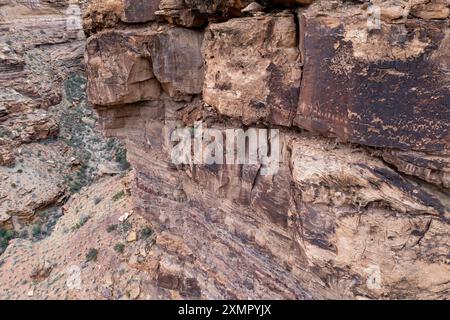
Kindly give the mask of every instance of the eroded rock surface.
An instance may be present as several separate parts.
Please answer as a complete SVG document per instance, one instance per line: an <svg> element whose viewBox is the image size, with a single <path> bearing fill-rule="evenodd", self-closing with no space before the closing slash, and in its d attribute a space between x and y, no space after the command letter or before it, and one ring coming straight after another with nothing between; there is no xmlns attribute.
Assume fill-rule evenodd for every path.
<svg viewBox="0 0 450 320"><path fill-rule="evenodd" d="M1 257L0 296L4 299L60 300L71 299L133 299L170 298L159 293L158 288L151 283L152 268L157 266L154 262L156 253L150 251L155 241L155 235L143 218L132 213L131 199L127 191L131 175L122 177L104 177L78 194L73 196L64 206L64 216L57 221L53 233L48 237L40 241L32 241L25 239L14 239ZM133 232L138 234L135 242L127 242L127 236ZM18 283L12 287L11 282ZM141 268L144 263L147 268Z"/></svg>
<svg viewBox="0 0 450 320"><path fill-rule="evenodd" d="M262 122L290 126L293 116L298 104L299 90L299 85L301 77L301 61L294 15L285 14L233 19L223 23L212 24L207 28L203 50L206 66L206 75L203 96L205 102L214 107L224 116L240 118L244 124Z"/></svg>
<svg viewBox="0 0 450 320"><path fill-rule="evenodd" d="M67 187L64 182L65 176L70 174L73 168L68 160L73 154L65 144L56 141L61 129L59 118L51 108L56 105L63 104L64 96L64 82L70 74L82 71L83 44L84 38L81 28L81 12L78 5L71 6L68 1L45 1L34 5L30 1L2 1L0 8L0 65L1 72L0 81L0 146L0 186L0 228L6 227L19 232L23 223L31 223L34 219L37 211L56 203L65 193ZM79 21L78 29L70 23Z"/></svg>
<svg viewBox="0 0 450 320"><path fill-rule="evenodd" d="M366 28L368 16L360 7L343 7L330 13L328 8L318 3L305 12L300 14L304 70L299 107L294 122L298 126L330 136L337 136L344 140L377 147L384 147L448 154L449 142L450 79L446 65L449 58L438 58L445 54L447 37L450 31L448 18L443 20L409 18L400 23L382 22L379 30L370 31Z"/></svg>
<svg viewBox="0 0 450 320"><path fill-rule="evenodd" d="M160 95L164 92L171 97L182 99L201 92L203 81L203 62L200 51L202 38L202 32L179 28L168 28L162 25L158 28L129 31L106 31L89 39L87 45L88 61L87 71L88 77L88 94L92 103L98 105L117 105L142 101L160 100Z"/></svg>
<svg viewBox="0 0 450 320"><path fill-rule="evenodd" d="M0 185L0 254L4 251L11 237L38 240L50 233L55 221L60 215L59 207L73 194L100 174L100 167L108 167L120 173L120 166L114 158L122 158L114 153L119 144L104 139L100 132L94 110L86 103L84 68L83 59L84 55L85 37L82 29L81 8L84 4L73 1L23 1L7 0L0 3ZM127 162L123 155L122 162Z"/></svg>
<svg viewBox="0 0 450 320"><path fill-rule="evenodd" d="M449 4L448 0L372 1L380 10L379 29L373 28L373 7L366 1L287 0L271 1L115 0L82 2L83 13L66 1L41 1L38 6L12 0L0 3L0 71L0 222L3 254L0 258L0 295L5 298L43 299L47 298L152 299L249 299L449 299L449 248L450 231L449 162ZM241 164L176 164L170 156L175 143L169 138L176 128L191 127L199 121L222 137L228 129L278 129L276 136L262 135L268 155L280 154L276 172L266 175L267 163ZM66 203L57 209L60 220L29 230L34 236L12 239L11 230L47 216L50 205ZM126 163L125 154L94 134L98 118L107 137L119 137L125 144L134 173L113 178ZM66 196L81 189L90 176L107 175L68 200ZM85 100L84 88L99 115L93 115ZM80 32L82 14L87 41ZM86 68L87 84L80 71Z"/></svg>
<svg viewBox="0 0 450 320"><path fill-rule="evenodd" d="M186 298L256 298L279 299L344 298L449 298L448 246L449 234L448 152L449 142L448 31L448 1L418 1L399 7L387 1L374 2L381 7L380 30L367 31L370 8L365 1L260 1L256 4L224 1L162 1L155 14L166 19L138 28L117 27L114 31L92 35L86 52L91 88L90 97L99 111L106 134L119 137L126 142L129 158L136 171L136 179L132 192L135 210L148 220L157 234L155 248L160 253L152 282L165 293ZM199 164L175 165L171 159L170 133L178 126L191 126L200 119L208 127L220 131L252 125L280 128L280 168L274 176L261 175L262 165ZM149 79L157 79L162 89L160 97L145 97L126 80L131 78L143 80L143 90L150 90ZM110 45L103 51L94 44L100 40ZM119 83L119 90L99 88ZM109 96L126 91L120 98ZM116 72L103 72L112 66Z"/></svg>
<svg viewBox="0 0 450 320"><path fill-rule="evenodd" d="M121 23L129 24L150 22L156 20L156 16L155 13L158 7L160 0L92 0L88 2L88 8L84 11L83 22L84 31L89 34L105 29L113 27Z"/></svg>

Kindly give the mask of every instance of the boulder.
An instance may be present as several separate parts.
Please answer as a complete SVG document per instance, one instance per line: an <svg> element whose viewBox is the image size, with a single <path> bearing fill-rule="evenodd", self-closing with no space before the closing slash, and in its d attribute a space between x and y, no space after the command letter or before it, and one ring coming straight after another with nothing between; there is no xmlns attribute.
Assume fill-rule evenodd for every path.
<svg viewBox="0 0 450 320"><path fill-rule="evenodd" d="M178 98L200 93L203 82L203 63L200 51L202 36L202 32L179 28L162 28L158 29L137 29L133 31L107 31L91 37L87 44L87 71L89 79L87 89L91 102L96 105L108 106L145 101L158 100L163 90L171 97Z"/></svg>
<svg viewBox="0 0 450 320"><path fill-rule="evenodd" d="M92 0L84 12L83 19L83 26L86 33L91 34L104 29L111 28L121 22L126 23L143 23L156 20L155 12L157 11L160 0Z"/></svg>

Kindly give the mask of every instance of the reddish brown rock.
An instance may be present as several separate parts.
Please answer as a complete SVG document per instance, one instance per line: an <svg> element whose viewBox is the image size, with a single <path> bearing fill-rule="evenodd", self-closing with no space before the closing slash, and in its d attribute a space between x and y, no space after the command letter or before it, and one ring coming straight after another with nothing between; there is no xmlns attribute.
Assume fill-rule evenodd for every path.
<svg viewBox="0 0 450 320"><path fill-rule="evenodd" d="M156 20L155 12L157 11L160 0L92 0L84 12L83 19L83 26L86 33L91 34L101 30L111 28L121 22L128 23L143 23Z"/></svg>
<svg viewBox="0 0 450 320"><path fill-rule="evenodd" d="M130 32L110 31L101 33L89 39L87 46L87 53L89 82L87 89L92 103L100 106L117 105L141 101L158 100L163 90L171 97L182 99L201 92L203 81L203 64L200 51L202 36L201 32L178 28L169 29L161 26L161 28L138 29Z"/></svg>
<svg viewBox="0 0 450 320"><path fill-rule="evenodd" d="M175 99L187 96L201 93L203 85L204 63L201 54L201 49L203 38L203 32L179 28L170 28L164 32L160 32L153 37L147 45L152 59L153 71L156 77L161 84L165 92L171 97Z"/></svg>
<svg viewBox="0 0 450 320"><path fill-rule="evenodd" d="M106 50L133 61L140 55L151 61L152 72L166 92L154 101L119 100L117 105L97 106L106 133L124 139L136 177L132 190L135 212L148 220L157 235L148 255L152 259L146 264L160 296L174 298L239 299L384 299L424 298L447 299L449 290L448 277L449 199L445 189L448 167L445 157L446 147L447 82L443 86L431 85L446 78L447 53L446 21L396 17L397 8L386 6L382 31L366 34L378 42L362 41L359 31L367 28L367 11L360 3L317 1L310 8L302 7L299 28L290 12L255 11L253 16L232 19L222 23L210 23L215 19L228 19L232 11L229 1L200 2L162 1L160 10L195 10L211 19L203 40L204 71L196 53L203 34L188 35L184 28L170 28L160 24L116 31L124 41L106 40L114 32L96 34L91 41L104 37L111 49ZM279 171L273 176L261 175L262 165L202 164L175 165L170 157L170 134L176 126L190 125L199 119L215 130L243 128L250 124L281 125ZM132 68L126 67L120 72L89 72L92 81L99 86L105 73L109 83L128 78ZM96 46L88 46L88 64L105 71L110 54L95 65L101 53ZM320 136L292 128L291 123L300 104L295 124L327 136ZM112 90L88 92L95 99L108 99ZM365 146L338 142L330 135ZM302 53L299 47L297 33L303 34ZM197 90L205 72L203 92ZM440 152L440 156L432 156L425 151ZM302 65L307 73L301 80ZM303 90L298 101L300 82ZM366 145L382 147L378 151ZM409 149L404 151L387 147Z"/></svg>
<svg viewBox="0 0 450 320"><path fill-rule="evenodd" d="M160 0L123 0L123 8L122 21L129 23L141 23L155 20L156 16L155 17L155 12L158 8Z"/></svg>
<svg viewBox="0 0 450 320"><path fill-rule="evenodd" d="M0 166L5 166L9 167L14 166L15 162L15 157L12 149L10 145L7 140L1 139L0 140Z"/></svg>
<svg viewBox="0 0 450 320"><path fill-rule="evenodd" d="M215 16L219 18L224 18L235 17L240 16L240 10L253 1L247 0L238 1L232 0L214 0L210 1L196 0L184 0L187 7L193 9L197 10L210 16Z"/></svg>
<svg viewBox="0 0 450 320"><path fill-rule="evenodd" d="M156 104L130 105L102 111L101 115L106 121L107 133L117 135L127 141L130 160L137 171L136 184L132 191L137 212L147 218L158 235L154 249L161 254L155 282L162 290L190 298L238 298L242 297L302 299L311 298L365 298L446 297L445 289L448 221L447 199L426 185L394 170L362 148L344 144L340 145L332 140L285 130L281 136L281 157L280 170L275 176L261 176L258 166L206 165L175 167L171 164L166 143L165 128L159 119L161 113ZM201 115L216 129L227 129L214 114L199 110L196 102L183 116L187 124ZM164 103L167 113L183 107L179 104ZM190 290L192 274L196 274L196 285ZM208 281L212 276L215 280L213 285ZM219 274L211 270L222 270Z"/></svg>
<svg viewBox="0 0 450 320"><path fill-rule="evenodd" d="M0 35L0 107L8 108L8 112L12 117L16 113L27 113L39 108L46 109L61 102L62 98L62 81L68 73L80 71L80 60L83 55L83 32L79 26L67 28L69 21L81 22L80 17L75 14L71 16L67 13L69 9L69 1L44 1L33 7L24 2L5 0L0 6L0 27L3 31Z"/></svg>
<svg viewBox="0 0 450 320"><path fill-rule="evenodd" d="M380 31L367 32L367 17L358 14L362 10L358 5L350 8L342 8L331 15L321 9L313 8L300 15L302 40L302 50L304 58L304 71L299 106L294 123L298 126L330 136L337 136L343 140L378 147L386 147L440 153L447 153L449 149L450 89L450 76L442 66L448 64L448 58L444 51L447 46L446 36L450 31L447 21L409 19L400 24L382 23Z"/></svg>
<svg viewBox="0 0 450 320"><path fill-rule="evenodd" d="M396 167L400 171L406 174L416 176L427 182L435 184L440 187L450 189L450 157L428 155L423 153L410 151L408 152L397 150L384 150L382 154L383 159Z"/></svg>
<svg viewBox="0 0 450 320"><path fill-rule="evenodd" d="M205 102L217 109L220 114L241 119L244 124L263 122L289 126L298 103L299 87L301 76L301 63L294 17L290 14L280 14L273 16L264 16L234 19L224 23L211 24L206 32L203 51L206 64L206 72L203 96Z"/></svg>
<svg viewBox="0 0 450 320"><path fill-rule="evenodd" d="M191 28L196 28L201 27L207 24L208 20L207 15L193 8L188 8L183 0L162 0L159 6L159 10L155 14L162 17L170 24L178 25Z"/></svg>
<svg viewBox="0 0 450 320"><path fill-rule="evenodd" d="M450 15L450 2L447 0L430 0L432 1L424 0L420 0L418 1L413 1L411 8L411 14L416 17L423 19L447 19Z"/></svg>
<svg viewBox="0 0 450 320"><path fill-rule="evenodd" d="M169 23L194 28L205 26L209 21L214 22L227 20L233 18L239 17L252 11L252 6L255 5L259 7L258 11L262 11L263 6L268 8L279 7L294 7L301 5L310 4L314 0L292 0L260 1L254 2L250 0L241 1L227 0L215 0L211 1L191 0L161 0L160 9L156 14L165 18Z"/></svg>
<svg viewBox="0 0 450 320"><path fill-rule="evenodd" d="M263 0L259 2L266 3L269 5L280 6L289 6L304 5L308 5L314 2L314 0L273 0L265 1Z"/></svg>
<svg viewBox="0 0 450 320"><path fill-rule="evenodd" d="M339 147L332 149L325 147L320 150L313 151L313 144L301 138L302 143L298 146L294 141L291 167L294 181L299 184L302 190L303 200L308 203L334 203L340 207L346 203L366 208L372 203L379 203L389 207L396 211L411 214L422 214L427 213L431 215L444 216L448 211L440 199L421 188L420 184L416 184L405 178L395 171L386 166L382 161L371 157L361 150L356 149L351 151L346 147ZM318 188L315 193L305 188ZM315 142L319 143L320 139Z"/></svg>
<svg viewBox="0 0 450 320"><path fill-rule="evenodd" d="M159 82L155 79L150 59L143 53L144 37L140 37L133 33L128 33L113 31L102 33L90 39L87 44L86 48L88 63L87 71L89 78L87 89L90 100L93 104L100 105L115 105L125 103L129 103L146 100L155 100L159 98L161 90Z"/></svg>

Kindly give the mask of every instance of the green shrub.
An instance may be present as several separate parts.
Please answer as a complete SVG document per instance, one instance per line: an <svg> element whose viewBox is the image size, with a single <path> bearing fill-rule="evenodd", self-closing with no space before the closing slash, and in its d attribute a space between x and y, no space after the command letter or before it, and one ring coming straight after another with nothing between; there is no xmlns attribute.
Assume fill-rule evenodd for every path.
<svg viewBox="0 0 450 320"><path fill-rule="evenodd" d="M125 234L129 232L132 228L132 223L128 221L125 221L119 225L118 228L119 232Z"/></svg>
<svg viewBox="0 0 450 320"><path fill-rule="evenodd" d="M2 229L0 229L0 237L4 238L8 240L12 239L14 236L14 231L10 230Z"/></svg>
<svg viewBox="0 0 450 320"><path fill-rule="evenodd" d="M125 192L123 190L119 192L112 197L112 200L115 202L119 200L123 197L125 196Z"/></svg>
<svg viewBox="0 0 450 320"><path fill-rule="evenodd" d="M149 227L145 227L140 230L140 234L141 238L145 239L146 238L150 237L153 233L153 229L152 231Z"/></svg>
<svg viewBox="0 0 450 320"><path fill-rule="evenodd" d="M130 168L130 164L127 159L127 150L121 147L116 152L116 154L115 159L118 164L119 162L120 169L123 171L125 171L129 169Z"/></svg>
<svg viewBox="0 0 450 320"><path fill-rule="evenodd" d="M0 228L0 254L4 252L6 249L8 245L10 240L14 238L16 236L15 232L11 230L7 230L2 228Z"/></svg>
<svg viewBox="0 0 450 320"><path fill-rule="evenodd" d="M109 150L112 150L114 148L115 144L115 139L111 138L109 139L108 140L106 144L106 148Z"/></svg>
<svg viewBox="0 0 450 320"><path fill-rule="evenodd" d="M41 224L35 224L32 228L32 235L33 237L37 237L41 234L41 230L42 228Z"/></svg>
<svg viewBox="0 0 450 320"><path fill-rule="evenodd" d="M95 261L97 260L98 254L98 250L94 248L91 248L86 255L86 262Z"/></svg>
<svg viewBox="0 0 450 320"><path fill-rule="evenodd" d="M110 233L116 230L117 230L118 225L116 224L111 224L113 225L108 225L107 229L106 229L108 233Z"/></svg>
<svg viewBox="0 0 450 320"><path fill-rule="evenodd" d="M114 250L119 253L122 254L124 252L125 246L125 245L121 243L118 243L114 246Z"/></svg>
<svg viewBox="0 0 450 320"><path fill-rule="evenodd" d="M90 216L86 215L82 215L79 219L79 221L72 227L72 231L74 231L80 229L81 227L85 225L90 218Z"/></svg>

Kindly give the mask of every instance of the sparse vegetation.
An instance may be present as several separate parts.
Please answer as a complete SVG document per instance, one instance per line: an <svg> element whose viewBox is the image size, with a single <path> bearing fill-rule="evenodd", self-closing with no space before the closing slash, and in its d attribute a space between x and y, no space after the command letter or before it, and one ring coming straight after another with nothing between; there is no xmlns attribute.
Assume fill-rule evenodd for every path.
<svg viewBox="0 0 450 320"><path fill-rule="evenodd" d="M110 233L116 230L117 230L118 226L117 224L111 224L113 225L108 225L107 229L106 229L108 233Z"/></svg>
<svg viewBox="0 0 450 320"><path fill-rule="evenodd" d="M79 161L79 165L75 174L70 174L65 177L65 182L68 186L71 193L77 193L85 186L89 185L94 179L99 162L112 161L117 162L117 167L122 170L127 170L131 167L126 158L126 151L118 141L117 139L111 138L107 139L89 123L96 121L96 115L86 102L85 88L87 80L82 74L71 74L64 83L65 91L66 104L70 104L71 108L63 108L59 109L60 140L61 140L73 149L75 158Z"/></svg>
<svg viewBox="0 0 450 320"><path fill-rule="evenodd" d="M112 150L114 147L116 142L115 139L111 138L109 139L108 140L106 146L107 150Z"/></svg>
<svg viewBox="0 0 450 320"><path fill-rule="evenodd" d="M42 229L42 225L40 224L35 224L32 228L32 236L35 238L39 237L41 233Z"/></svg>
<svg viewBox="0 0 450 320"><path fill-rule="evenodd" d="M89 183L91 179L90 178L88 172L88 165L84 164L82 164L79 169L75 176L75 179L71 177L70 182L71 180L70 190L72 193L76 193L81 190L81 188Z"/></svg>
<svg viewBox="0 0 450 320"><path fill-rule="evenodd" d="M71 103L75 100L81 100L85 98L85 94L84 90L79 89L86 84L86 78L84 77L80 74L73 74L72 76L68 78L66 82L64 83L65 87L66 96L67 100Z"/></svg>
<svg viewBox="0 0 450 320"><path fill-rule="evenodd" d="M125 221L118 226L118 231L124 234L128 233L132 228L132 224L128 221Z"/></svg>
<svg viewBox="0 0 450 320"><path fill-rule="evenodd" d="M86 223L90 218L90 216L88 215L82 215L79 219L79 221L71 228L73 232L74 231L79 229L86 224Z"/></svg>
<svg viewBox="0 0 450 320"><path fill-rule="evenodd" d="M125 196L125 192L123 190L115 194L112 198L113 201L116 202Z"/></svg>
<svg viewBox="0 0 450 320"><path fill-rule="evenodd" d="M98 250L94 248L93 248L89 249L89 250L86 255L86 262L96 261L98 256Z"/></svg>
<svg viewBox="0 0 450 320"><path fill-rule="evenodd" d="M124 171L128 170L130 168L130 164L127 159L127 150L123 148L118 148L118 150L116 152L115 161L118 163L121 170Z"/></svg>
<svg viewBox="0 0 450 320"><path fill-rule="evenodd" d="M40 210L35 213L35 219L34 224L30 229L32 239L36 240L40 240L49 235L50 235L59 218L63 215L62 210L57 206L52 206L44 209ZM30 233L25 230L21 233ZM23 237L28 238L28 235Z"/></svg>
<svg viewBox="0 0 450 320"><path fill-rule="evenodd" d="M139 233L140 233L140 237L144 239L148 238L149 237L153 234L153 229L152 231L149 227L145 227L141 229Z"/></svg>
<svg viewBox="0 0 450 320"><path fill-rule="evenodd" d="M125 246L125 245L121 243L118 243L114 246L114 250L119 253L122 254L124 252Z"/></svg>
<svg viewBox="0 0 450 320"><path fill-rule="evenodd" d="M7 229L0 228L0 254L4 252L6 249L9 243L9 241L15 237L15 235L14 231L10 230L5 230Z"/></svg>

